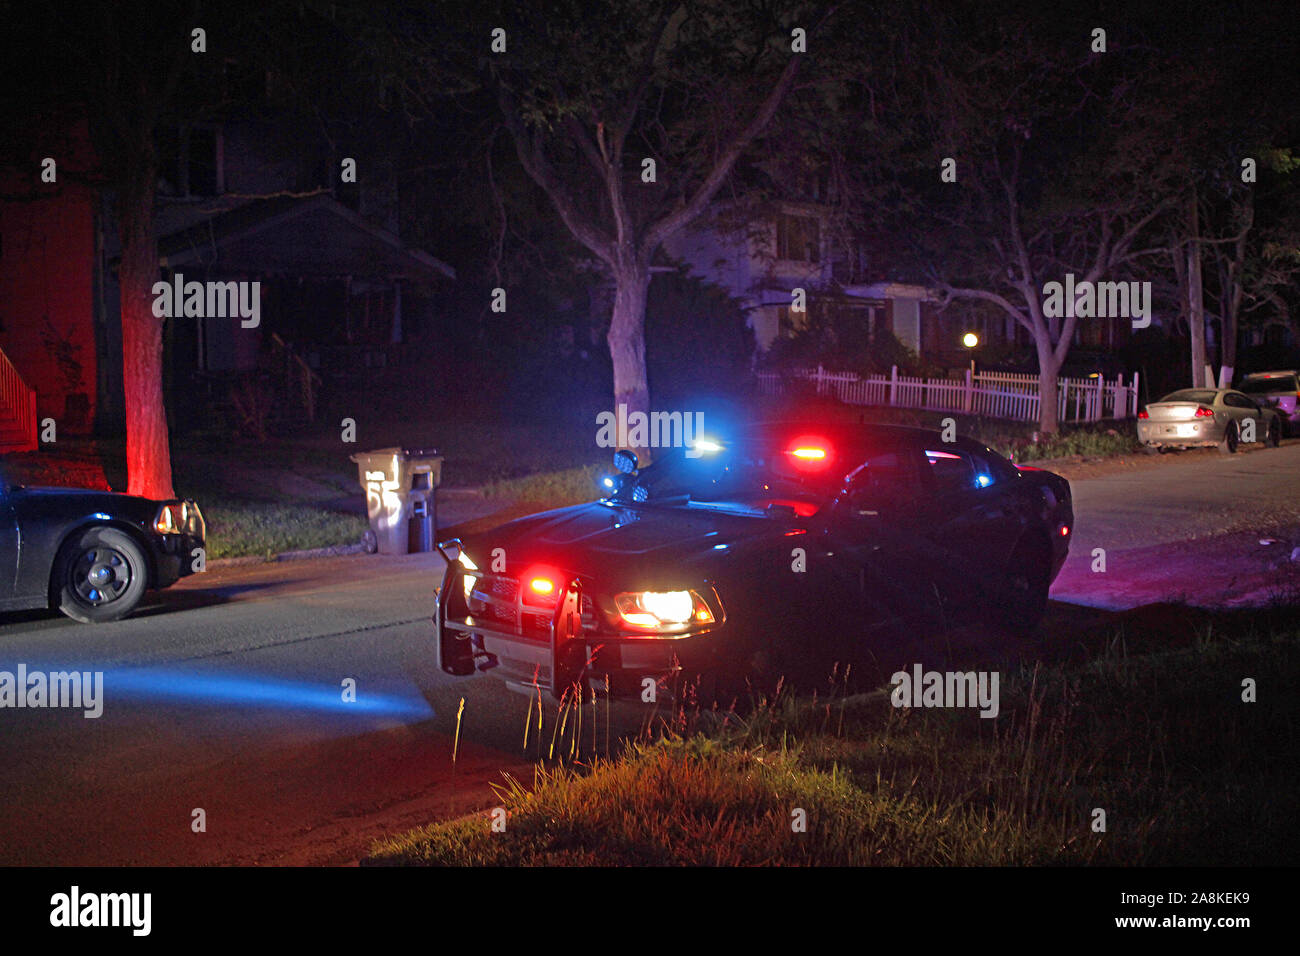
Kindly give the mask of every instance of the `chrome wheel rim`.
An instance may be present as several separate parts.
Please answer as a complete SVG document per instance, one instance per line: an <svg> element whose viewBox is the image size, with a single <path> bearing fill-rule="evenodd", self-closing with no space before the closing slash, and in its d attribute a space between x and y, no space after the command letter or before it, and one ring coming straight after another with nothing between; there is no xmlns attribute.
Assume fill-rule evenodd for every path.
<svg viewBox="0 0 1300 956"><path fill-rule="evenodd" d="M106 605L120 599L130 586L133 576L130 563L126 555L114 548L99 546L83 551L71 568L71 581L73 590L84 604L94 607Z"/></svg>

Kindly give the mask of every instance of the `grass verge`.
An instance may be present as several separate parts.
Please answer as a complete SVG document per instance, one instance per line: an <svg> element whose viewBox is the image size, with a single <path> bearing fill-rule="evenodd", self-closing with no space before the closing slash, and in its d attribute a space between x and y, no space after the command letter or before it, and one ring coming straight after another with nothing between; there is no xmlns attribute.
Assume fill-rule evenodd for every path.
<svg viewBox="0 0 1300 956"><path fill-rule="evenodd" d="M1018 462L1025 462L1075 457L1092 458L1107 458L1136 453L1141 446L1126 424L1093 423L1089 425L1067 426L1059 434L1043 436L1038 440L997 437L985 440L991 447Z"/></svg>
<svg viewBox="0 0 1300 956"><path fill-rule="evenodd" d="M482 486L485 498L543 504L547 507L558 507L592 501L600 496L597 481L600 475L612 472L612 467L590 465L539 472L519 477L494 481Z"/></svg>
<svg viewBox="0 0 1300 956"><path fill-rule="evenodd" d="M311 504L282 504L205 498L201 503L208 526L207 557L214 558L260 555L271 556L283 552L350 544L360 541L368 524L364 516L328 511Z"/></svg>
<svg viewBox="0 0 1300 956"><path fill-rule="evenodd" d="M436 824L375 844L367 863L378 865L526 866L541 865L1252 865L1297 863L1298 704L1290 690L1300 678L1300 633L1295 630L1230 637L1207 629L1182 646L1134 654L1118 634L1098 655L1082 663L1038 665L1002 675L1000 715L982 720L973 710L892 708L885 692L821 701L778 700L708 733L700 730L630 743L614 758L540 767L531 788L508 779L498 794L509 815L505 833L494 833L482 814ZM1259 680L1259 703L1242 702L1242 679ZM1105 812L1105 832L1095 829L1098 809ZM791 825L806 813L806 833Z"/></svg>

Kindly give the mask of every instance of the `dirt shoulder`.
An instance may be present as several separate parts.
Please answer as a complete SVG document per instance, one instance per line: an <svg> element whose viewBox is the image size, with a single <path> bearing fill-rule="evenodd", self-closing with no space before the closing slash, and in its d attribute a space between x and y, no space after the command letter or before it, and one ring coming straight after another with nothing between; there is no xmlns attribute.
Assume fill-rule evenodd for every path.
<svg viewBox="0 0 1300 956"><path fill-rule="evenodd" d="M1142 452L1099 458L1076 456L1063 458L1028 461L1023 465L1042 468L1060 475L1068 480L1082 480L1102 477L1114 474L1160 469L1175 471L1181 468L1194 468L1221 455L1215 448L1199 448L1168 454L1151 454ZM1243 447L1237 454L1250 455L1265 453L1267 449L1262 445L1255 447ZM1284 444L1297 444L1293 441Z"/></svg>

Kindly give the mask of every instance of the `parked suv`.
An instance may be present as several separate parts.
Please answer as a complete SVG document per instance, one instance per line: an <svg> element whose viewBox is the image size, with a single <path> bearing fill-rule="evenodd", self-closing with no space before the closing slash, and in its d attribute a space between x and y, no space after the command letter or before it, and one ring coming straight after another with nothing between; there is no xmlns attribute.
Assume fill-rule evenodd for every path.
<svg viewBox="0 0 1300 956"><path fill-rule="evenodd" d="M1250 396L1257 402L1274 406L1282 416L1285 431L1288 436L1300 434L1300 374L1295 370L1278 370L1255 373L1245 376L1239 385L1238 390Z"/></svg>

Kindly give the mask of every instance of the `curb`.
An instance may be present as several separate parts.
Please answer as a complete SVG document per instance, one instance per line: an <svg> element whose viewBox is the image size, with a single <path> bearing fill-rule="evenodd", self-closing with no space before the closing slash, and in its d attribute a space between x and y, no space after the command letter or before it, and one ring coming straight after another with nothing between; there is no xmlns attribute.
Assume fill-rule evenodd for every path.
<svg viewBox="0 0 1300 956"><path fill-rule="evenodd" d="M364 543L358 542L352 544L283 552L269 556L253 555L212 559L205 562L208 568L232 567L253 564L262 564L327 557L355 555L366 552Z"/></svg>

